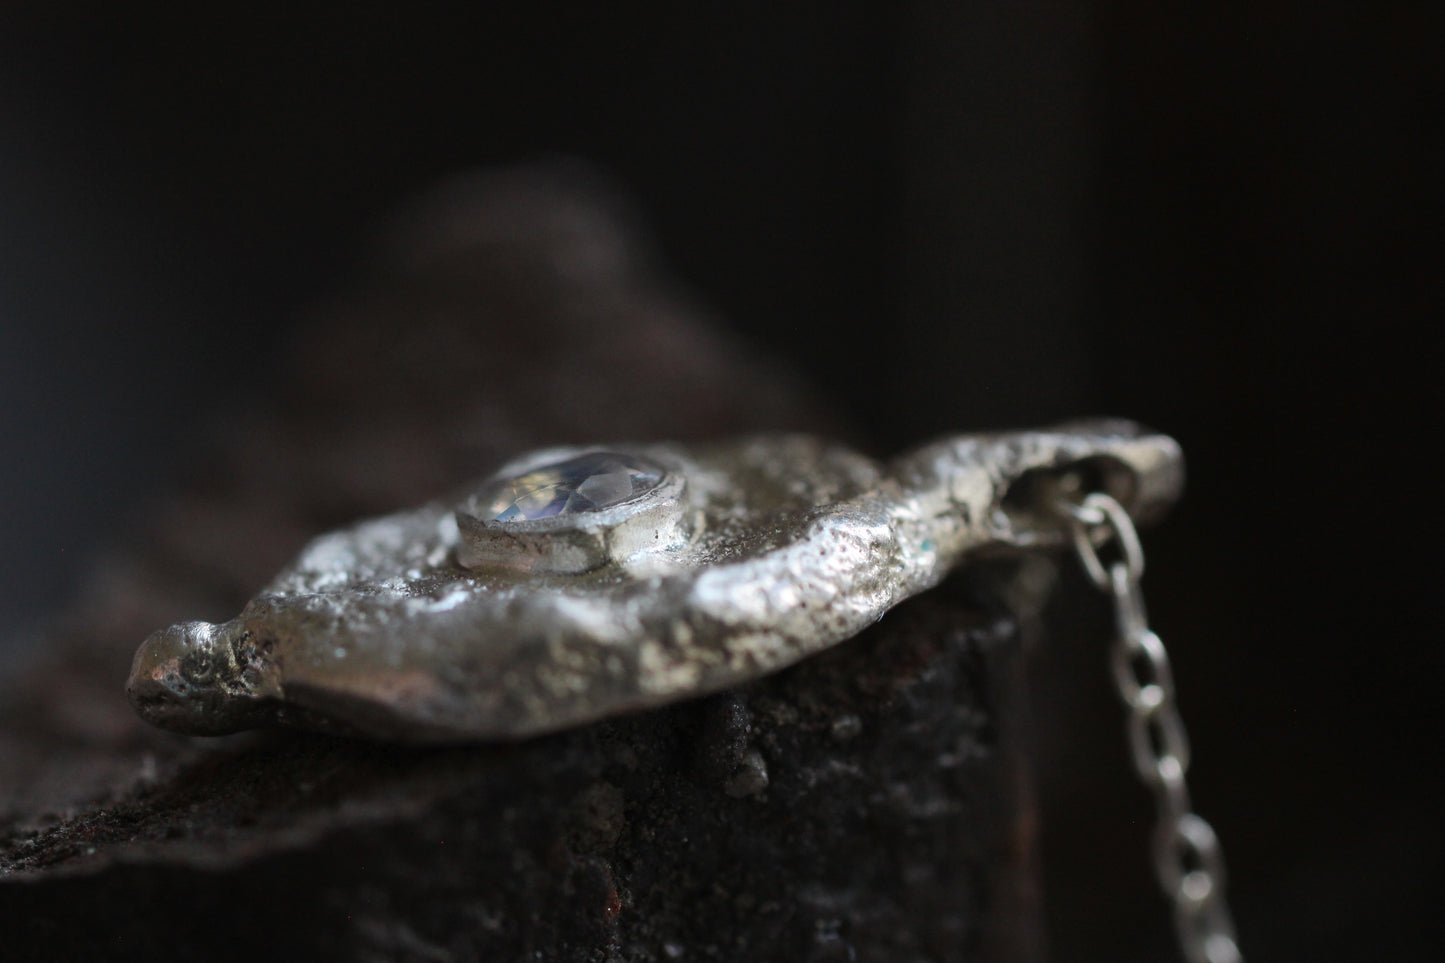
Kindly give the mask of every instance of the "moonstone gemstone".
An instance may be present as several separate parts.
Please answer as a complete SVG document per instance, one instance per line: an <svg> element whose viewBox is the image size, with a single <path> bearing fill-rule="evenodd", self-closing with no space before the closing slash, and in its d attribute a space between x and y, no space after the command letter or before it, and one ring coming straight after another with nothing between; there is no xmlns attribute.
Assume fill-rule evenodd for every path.
<svg viewBox="0 0 1445 963"><path fill-rule="evenodd" d="M638 458L610 452L600 451L537 467L521 475L495 482L480 501L482 517L500 521L520 521L571 515L600 510L623 502L657 487L663 475L658 468Z"/></svg>

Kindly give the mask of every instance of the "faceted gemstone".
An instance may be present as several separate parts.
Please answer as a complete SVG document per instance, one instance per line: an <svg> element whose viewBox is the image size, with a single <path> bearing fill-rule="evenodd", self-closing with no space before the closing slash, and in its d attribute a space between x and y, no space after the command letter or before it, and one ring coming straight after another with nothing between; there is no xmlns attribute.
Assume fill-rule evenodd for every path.
<svg viewBox="0 0 1445 963"><path fill-rule="evenodd" d="M656 466L635 457L608 452L593 452L562 461L537 467L521 475L495 483L480 501L480 512L484 518L501 521L528 520L592 512L615 505L655 488L661 481L662 473Z"/></svg>

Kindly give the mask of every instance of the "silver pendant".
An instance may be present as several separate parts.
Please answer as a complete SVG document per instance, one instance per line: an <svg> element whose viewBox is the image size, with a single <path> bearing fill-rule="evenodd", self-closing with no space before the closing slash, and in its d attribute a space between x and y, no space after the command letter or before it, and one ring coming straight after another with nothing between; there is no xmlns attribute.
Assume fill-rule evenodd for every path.
<svg viewBox="0 0 1445 963"><path fill-rule="evenodd" d="M127 687L132 704L148 722L182 732L213 735L282 722L416 743L520 738L707 693L778 670L854 635L900 601L930 587L972 555L1068 545L1070 528L1033 489L1066 483L1111 494L1137 519L1171 505L1182 487L1182 457L1175 441L1125 422L1086 422L1045 431L961 436L937 442L882 465L839 445L804 436L761 436L707 445L622 445L544 450L518 459L462 497L371 520L318 538L231 622L187 622L155 633L139 647Z"/></svg>

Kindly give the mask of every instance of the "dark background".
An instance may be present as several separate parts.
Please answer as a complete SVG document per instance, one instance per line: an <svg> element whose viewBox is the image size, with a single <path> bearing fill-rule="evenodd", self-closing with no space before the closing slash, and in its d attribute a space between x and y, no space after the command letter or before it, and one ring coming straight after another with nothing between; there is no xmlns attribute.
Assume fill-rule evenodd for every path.
<svg viewBox="0 0 1445 963"><path fill-rule="evenodd" d="M1443 664L1432 554L1439 487L1415 454L1433 447L1439 364L1426 339L1445 304L1445 82L1440 6L1224 3L1202 8L1140 3L918 3L696 9L596 4L509 10L365 4L153 12L139 5L20 4L0 13L0 536L0 653L74 589L86 558L185 470L186 453L204 429L263 390L299 309L359 272L367 235L403 199L456 169L562 153L595 161L633 193L666 261L730 326L806 371L883 453L940 432L1047 422L1090 412L1128 415L1176 435L1191 459L1191 490L1173 518L1147 536L1151 616L1172 651L1196 751L1195 802L1225 839L1242 941L1252 960L1422 960L1443 942L1435 896L1442 846L1435 705ZM1143 863L1148 799L1131 785L1098 644L1082 629L1067 650L1042 657L1036 688L1052 937L1059 960L1166 959L1166 917ZM1100 608L1070 577L1054 617L1104 630Z"/></svg>

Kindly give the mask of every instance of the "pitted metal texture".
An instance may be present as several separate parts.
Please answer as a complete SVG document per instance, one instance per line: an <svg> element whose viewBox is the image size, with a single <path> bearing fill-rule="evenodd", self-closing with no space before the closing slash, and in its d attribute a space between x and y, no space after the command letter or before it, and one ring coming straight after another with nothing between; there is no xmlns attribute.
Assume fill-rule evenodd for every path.
<svg viewBox="0 0 1445 963"><path fill-rule="evenodd" d="M282 723L423 743L520 738L711 692L779 669L852 636L903 599L927 589L974 553L1065 546L1068 529L1026 490L1066 479L1111 492L1135 518L1145 519L1171 505L1183 483L1178 444L1126 422L1097 420L1042 431L958 436L926 446L886 464L808 435L766 435L707 445L627 444L553 449L520 458L460 496L358 524L316 539L230 622L174 625L147 638L135 657L127 692L141 716L165 728L205 735ZM514 537L502 522L479 523L468 506L501 476L597 451L637 456L666 469L666 483L618 506L520 525Z"/></svg>

